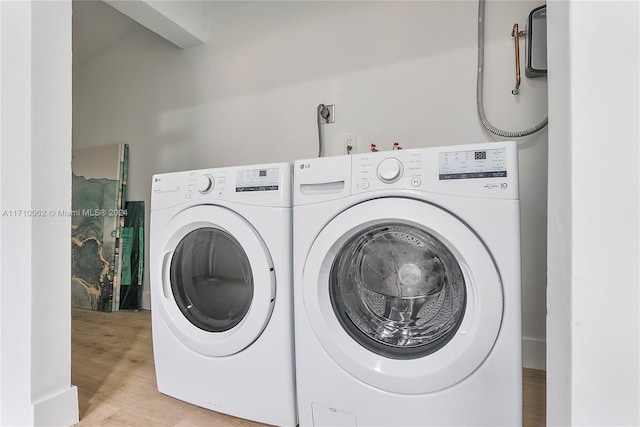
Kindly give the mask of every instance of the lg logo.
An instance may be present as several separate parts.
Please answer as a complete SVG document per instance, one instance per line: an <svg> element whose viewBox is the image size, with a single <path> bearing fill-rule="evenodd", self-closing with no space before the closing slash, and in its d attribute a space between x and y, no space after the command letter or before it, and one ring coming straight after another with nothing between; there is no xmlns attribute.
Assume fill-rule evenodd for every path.
<svg viewBox="0 0 640 427"><path fill-rule="evenodd" d="M300 169L302 170L310 168L312 166L308 163L306 164L300 164Z"/></svg>

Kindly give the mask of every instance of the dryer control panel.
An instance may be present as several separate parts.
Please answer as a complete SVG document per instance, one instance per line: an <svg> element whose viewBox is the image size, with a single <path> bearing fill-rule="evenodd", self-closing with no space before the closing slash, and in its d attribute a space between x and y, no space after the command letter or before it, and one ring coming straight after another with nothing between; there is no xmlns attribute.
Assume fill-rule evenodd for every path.
<svg viewBox="0 0 640 427"><path fill-rule="evenodd" d="M285 163L206 169L160 174L154 175L152 185L152 209L158 209L192 202L201 203L219 203L226 202L269 207L291 207L291 191L292 169L290 164Z"/></svg>
<svg viewBox="0 0 640 427"><path fill-rule="evenodd" d="M279 168L258 168L256 169L245 169L237 171L235 190L236 192L255 191L278 191L280 182L279 175Z"/></svg>

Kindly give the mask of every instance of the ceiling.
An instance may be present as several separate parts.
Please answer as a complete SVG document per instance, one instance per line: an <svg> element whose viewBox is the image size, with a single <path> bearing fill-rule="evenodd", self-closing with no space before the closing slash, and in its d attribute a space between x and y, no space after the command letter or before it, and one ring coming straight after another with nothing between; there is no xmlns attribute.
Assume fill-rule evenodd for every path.
<svg viewBox="0 0 640 427"><path fill-rule="evenodd" d="M77 66L130 32L140 26L137 22L121 13L101 0L72 0L73 11L72 32L73 67Z"/></svg>

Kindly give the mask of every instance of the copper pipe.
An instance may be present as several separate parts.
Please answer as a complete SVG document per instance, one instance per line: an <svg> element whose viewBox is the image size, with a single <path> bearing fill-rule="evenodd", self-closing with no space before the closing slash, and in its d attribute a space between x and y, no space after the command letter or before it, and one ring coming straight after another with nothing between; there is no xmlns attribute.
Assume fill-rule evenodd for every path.
<svg viewBox="0 0 640 427"><path fill-rule="evenodd" d="M517 23L515 23L512 30L511 36L515 38L515 55L516 77L516 83L515 87L512 91L512 95L519 95L519 87L521 83L520 66L519 41L519 37L525 35L525 31L519 31L519 27Z"/></svg>

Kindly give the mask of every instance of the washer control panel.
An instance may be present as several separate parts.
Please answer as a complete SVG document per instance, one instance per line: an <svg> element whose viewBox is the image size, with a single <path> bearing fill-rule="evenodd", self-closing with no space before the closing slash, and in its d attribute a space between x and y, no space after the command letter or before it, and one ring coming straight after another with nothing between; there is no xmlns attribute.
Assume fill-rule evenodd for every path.
<svg viewBox="0 0 640 427"><path fill-rule="evenodd" d="M421 186L423 179L423 157L420 152L413 150L408 150L404 151L382 152L352 155L352 183L355 191L370 190L384 188L415 188Z"/></svg>
<svg viewBox="0 0 640 427"><path fill-rule="evenodd" d="M462 145L388 151L356 154L350 156L352 165L351 186L351 194L381 190L417 190L437 193L475 197L487 197L490 191L490 197L503 198L518 198L517 145L512 141L505 142Z"/></svg>
<svg viewBox="0 0 640 427"><path fill-rule="evenodd" d="M441 152L439 155L439 180L464 179L491 178L502 178L507 176L506 148L500 147L501 148L461 151Z"/></svg>

